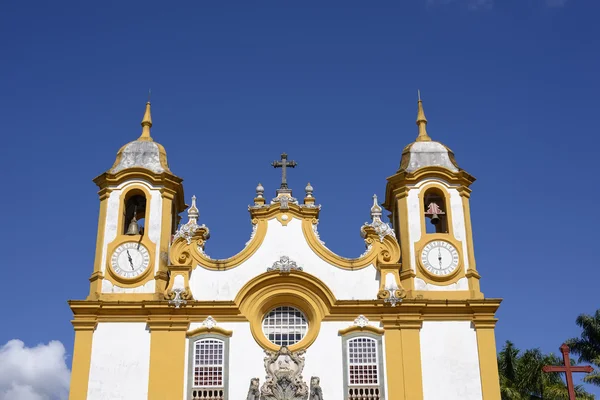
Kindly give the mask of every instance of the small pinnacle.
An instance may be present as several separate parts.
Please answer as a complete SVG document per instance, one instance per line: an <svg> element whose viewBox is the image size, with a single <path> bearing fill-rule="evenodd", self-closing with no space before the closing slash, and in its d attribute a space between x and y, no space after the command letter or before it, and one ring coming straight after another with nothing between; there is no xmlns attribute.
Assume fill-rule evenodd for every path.
<svg viewBox="0 0 600 400"><path fill-rule="evenodd" d="M418 137L417 137L416 141L431 141L431 139L426 131L427 119L426 120L419 89L418 94L418 113L416 123L419 129Z"/></svg>
<svg viewBox="0 0 600 400"><path fill-rule="evenodd" d="M150 134L150 129L152 126L151 109L151 105L149 101L148 101L146 105L145 112L143 119L141 123L143 129L140 138L137 140L140 140L153 141L153 140Z"/></svg>

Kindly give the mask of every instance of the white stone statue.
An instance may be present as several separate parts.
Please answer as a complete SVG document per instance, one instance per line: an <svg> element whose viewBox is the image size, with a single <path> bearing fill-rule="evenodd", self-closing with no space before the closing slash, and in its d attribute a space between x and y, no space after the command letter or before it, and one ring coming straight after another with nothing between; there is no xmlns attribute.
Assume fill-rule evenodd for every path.
<svg viewBox="0 0 600 400"><path fill-rule="evenodd" d="M301 375L304 367L304 351L296 352L291 352L287 347L282 346L280 350L276 352L265 350L266 356L264 360L264 364L267 374L265 383L262 386L260 392L261 393L260 400L308 400L309 393L308 388Z"/></svg>

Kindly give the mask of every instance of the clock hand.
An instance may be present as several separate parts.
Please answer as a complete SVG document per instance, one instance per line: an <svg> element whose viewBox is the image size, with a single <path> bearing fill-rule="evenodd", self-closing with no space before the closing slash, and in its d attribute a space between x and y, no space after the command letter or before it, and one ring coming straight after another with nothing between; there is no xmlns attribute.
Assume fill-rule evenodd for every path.
<svg viewBox="0 0 600 400"><path fill-rule="evenodd" d="M134 270L134 267L132 261L132 257L130 255L129 250L127 250L128 259L131 266L132 270Z"/></svg>
<svg viewBox="0 0 600 400"><path fill-rule="evenodd" d="M442 262L441 249L438 248L438 259L440 267L441 269L442 267Z"/></svg>

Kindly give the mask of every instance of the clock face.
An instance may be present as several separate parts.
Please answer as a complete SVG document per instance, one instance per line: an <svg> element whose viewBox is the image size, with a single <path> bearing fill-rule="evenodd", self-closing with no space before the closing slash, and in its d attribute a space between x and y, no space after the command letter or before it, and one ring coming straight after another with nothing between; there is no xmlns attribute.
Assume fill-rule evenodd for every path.
<svg viewBox="0 0 600 400"><path fill-rule="evenodd" d="M148 251L145 246L139 243L131 242L121 244L115 250L111 258L111 266L115 273L124 278L128 278L130 279L139 276L147 270L150 259Z"/></svg>
<svg viewBox="0 0 600 400"><path fill-rule="evenodd" d="M459 256L458 252L454 246L446 241L439 240L430 242L424 247L421 253L421 258L422 264L427 271L433 275L439 276L441 277L449 275L457 269L459 262Z"/></svg>

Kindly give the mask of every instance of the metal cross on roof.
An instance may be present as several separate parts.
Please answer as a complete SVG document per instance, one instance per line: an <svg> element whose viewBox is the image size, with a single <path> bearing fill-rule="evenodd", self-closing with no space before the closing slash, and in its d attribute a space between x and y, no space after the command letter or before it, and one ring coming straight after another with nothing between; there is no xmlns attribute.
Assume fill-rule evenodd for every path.
<svg viewBox="0 0 600 400"><path fill-rule="evenodd" d="M288 162L286 153L281 153L281 161L273 161L271 165L275 168L282 168L282 180L280 188L285 190L288 189L287 182L287 174L286 167L292 168L296 168L297 164L294 160Z"/></svg>
<svg viewBox="0 0 600 400"><path fill-rule="evenodd" d="M568 345L564 344L559 347L563 357L564 366L543 366L543 372L561 372L565 373L566 377L567 386L569 395L569 400L576 400L576 397L574 387L573 378L572 374L575 372L585 372L589 373L593 372L593 368L590 366L577 366L571 365L569 354L570 350Z"/></svg>

